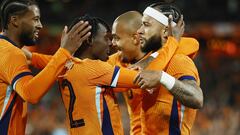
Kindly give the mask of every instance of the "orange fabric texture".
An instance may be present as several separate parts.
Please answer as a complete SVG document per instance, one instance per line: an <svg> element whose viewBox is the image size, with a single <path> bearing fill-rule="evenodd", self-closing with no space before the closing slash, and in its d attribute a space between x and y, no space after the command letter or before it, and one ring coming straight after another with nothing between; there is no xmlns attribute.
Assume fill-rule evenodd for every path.
<svg viewBox="0 0 240 135"><path fill-rule="evenodd" d="M144 92L143 94L141 118L142 122L142 130L143 128L142 134L150 135L152 134L157 135L161 135L172 134L178 134L176 129L179 128L179 130L182 135L189 135L195 118L196 110L185 107L175 100L172 94L162 86L151 94ZM185 77L189 79L195 79L199 86L200 82L197 69L191 59L198 50L199 46L198 47L198 43L195 39L189 38L182 38L178 49L166 67L160 67L159 63L163 62L157 58L146 68L152 70L159 70L164 69L164 71L178 79Z"/></svg>
<svg viewBox="0 0 240 135"><path fill-rule="evenodd" d="M113 91L126 91L128 92L123 92L123 95L127 105L130 119L130 134L132 135L136 135L141 134L142 130L141 128L142 126L140 125L145 123L141 123L141 119L142 95L142 90L140 89L123 89L115 88L117 89ZM163 47L163 48L156 52L158 53L158 54L156 59L151 62L153 63L157 63L157 67L159 70L163 70L166 66L174 54L177 48L178 48L178 44L176 40L174 38L170 37L169 37L167 42ZM130 64L126 63L122 63L121 60L121 52L117 52L119 53L114 54L109 58L108 62L113 65L117 65L122 67L126 67ZM144 59L150 55L147 55L143 60Z"/></svg>
<svg viewBox="0 0 240 135"><path fill-rule="evenodd" d="M1 35L0 44L0 51L1 55L0 62L1 63L0 70L0 102L1 118L0 123L1 121L1 127L4 126L7 131L7 134L12 135L24 135L25 131L27 116L27 102L35 103L39 101L42 96L46 93L48 89L55 80L63 68L66 61L71 55L65 50L61 48L58 51L54 56L53 59L45 69L35 77L32 76L30 71L28 68L26 57L20 49L14 46L14 43L7 38ZM5 134L5 131L1 131L1 134ZM38 86L41 85L41 87Z"/></svg>
<svg viewBox="0 0 240 135"><path fill-rule="evenodd" d="M59 79L62 96L67 113L68 116L66 118L67 124L69 130L69 134L79 135L81 134L92 135L90 134L102 135L102 126L104 119L104 111L108 111L104 107L104 100L106 101L107 107L109 111L111 122L111 127L113 130L114 134L122 135L123 133L122 124L119 118L118 106L111 91L106 90L103 86L124 87L137 87L133 84L133 80L137 74L137 72L122 68L118 68L110 65L108 63L97 60L92 60L88 59L82 60L75 58L69 63L73 63L72 64L67 72L62 76ZM36 61L46 62L47 57L43 55L38 54L34 54L34 57L32 57L33 65L40 65L35 63L39 63ZM74 124L78 126L76 127L72 127L75 119L76 122L77 120L82 121L82 124ZM74 103L70 103L73 97L75 97ZM70 110L71 106L75 109ZM73 120L69 117L70 113Z"/></svg>

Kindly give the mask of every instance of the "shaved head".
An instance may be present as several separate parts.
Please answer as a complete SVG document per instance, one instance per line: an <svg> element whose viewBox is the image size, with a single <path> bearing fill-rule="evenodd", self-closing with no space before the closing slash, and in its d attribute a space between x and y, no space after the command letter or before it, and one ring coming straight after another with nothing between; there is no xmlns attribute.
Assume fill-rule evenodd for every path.
<svg viewBox="0 0 240 135"><path fill-rule="evenodd" d="M135 11L129 11L127 12L122 14L116 18L113 24L112 29L112 37L113 37L112 41L113 45L119 47L117 48L121 51L122 57L122 61L125 62L132 62L139 59L140 58L144 55L141 51L141 46L139 38L139 34L138 36L137 31L141 26L142 22L141 20L142 16L139 12Z"/></svg>
<svg viewBox="0 0 240 135"><path fill-rule="evenodd" d="M137 30L141 27L141 20L142 16L139 12L135 11L129 11L125 13L116 18L114 22L113 27L115 27L115 30L121 30L125 32L125 33L134 34L135 34Z"/></svg>

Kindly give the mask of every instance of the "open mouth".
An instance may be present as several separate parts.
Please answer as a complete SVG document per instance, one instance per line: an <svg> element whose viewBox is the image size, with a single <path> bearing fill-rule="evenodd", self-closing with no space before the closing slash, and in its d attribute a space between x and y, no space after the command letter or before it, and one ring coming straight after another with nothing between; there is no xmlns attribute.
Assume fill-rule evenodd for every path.
<svg viewBox="0 0 240 135"><path fill-rule="evenodd" d="M139 38L141 46L143 46L145 44L145 40L144 39L140 37L140 40Z"/></svg>
<svg viewBox="0 0 240 135"><path fill-rule="evenodd" d="M35 39L39 38L39 32L37 31L34 32L34 37Z"/></svg>
<svg viewBox="0 0 240 135"><path fill-rule="evenodd" d="M166 40L168 39L168 36L166 36L162 37Z"/></svg>

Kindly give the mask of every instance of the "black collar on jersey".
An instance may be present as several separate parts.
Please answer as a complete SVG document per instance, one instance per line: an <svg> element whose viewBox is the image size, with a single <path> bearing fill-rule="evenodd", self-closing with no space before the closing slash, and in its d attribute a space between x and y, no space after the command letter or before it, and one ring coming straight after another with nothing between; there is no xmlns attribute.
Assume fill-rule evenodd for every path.
<svg viewBox="0 0 240 135"><path fill-rule="evenodd" d="M12 40L5 36L0 34L0 39L2 39L6 40L15 46L17 46L16 43L12 41Z"/></svg>

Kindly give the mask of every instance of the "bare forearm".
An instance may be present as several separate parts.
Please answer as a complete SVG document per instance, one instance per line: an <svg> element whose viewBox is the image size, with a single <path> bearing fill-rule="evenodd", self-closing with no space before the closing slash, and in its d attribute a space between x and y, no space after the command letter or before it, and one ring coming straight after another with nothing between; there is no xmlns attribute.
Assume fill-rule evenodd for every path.
<svg viewBox="0 0 240 135"><path fill-rule="evenodd" d="M203 104L203 94L201 89L196 83L196 81L192 80L181 80L183 81L178 80L172 76L167 73L163 71L146 70L142 70L135 79L134 82L136 84L142 89L149 89L156 88L162 85L168 90L171 92L174 97L184 105L191 108L197 109L202 108Z"/></svg>
<svg viewBox="0 0 240 135"><path fill-rule="evenodd" d="M176 80L174 86L170 91L178 101L179 101L184 105L191 108L198 109L202 108L203 104L203 95L202 91L200 87L196 85L196 82L191 80L186 80L182 81Z"/></svg>

